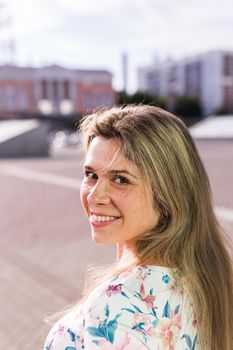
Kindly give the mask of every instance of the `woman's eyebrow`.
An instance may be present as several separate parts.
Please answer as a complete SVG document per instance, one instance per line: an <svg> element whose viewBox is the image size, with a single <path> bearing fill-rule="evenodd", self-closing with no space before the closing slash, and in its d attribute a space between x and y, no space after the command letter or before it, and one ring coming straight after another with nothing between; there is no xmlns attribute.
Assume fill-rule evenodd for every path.
<svg viewBox="0 0 233 350"><path fill-rule="evenodd" d="M108 174L113 175L122 174L126 174L133 177L133 178L137 179L137 176L128 171L129 170L123 169L110 169L105 172ZM83 166L84 170L87 170L92 172L96 172L96 170L92 167L88 165L85 165Z"/></svg>
<svg viewBox="0 0 233 350"><path fill-rule="evenodd" d="M108 173L116 175L119 174L126 174L133 177L133 178L137 179L137 177L133 174L127 170L125 169L111 169L107 171Z"/></svg>
<svg viewBox="0 0 233 350"><path fill-rule="evenodd" d="M94 172L95 171L94 168L93 168L90 166L84 164L83 167L83 169L88 170Z"/></svg>

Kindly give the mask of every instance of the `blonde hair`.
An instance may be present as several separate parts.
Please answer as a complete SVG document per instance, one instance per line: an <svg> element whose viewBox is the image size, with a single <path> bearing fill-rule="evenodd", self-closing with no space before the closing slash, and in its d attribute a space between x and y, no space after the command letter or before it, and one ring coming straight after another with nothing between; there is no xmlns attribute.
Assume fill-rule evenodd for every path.
<svg viewBox="0 0 233 350"><path fill-rule="evenodd" d="M223 236L221 232L213 210L211 191L207 175L193 140L187 128L179 118L159 108L142 105L132 105L123 107L116 106L110 109L101 110L86 117L82 122L80 127L86 150L95 136L101 136L107 139L114 139L118 141L124 156L138 167L149 184L152 192L155 206L159 211L160 217L158 225L151 232L146 232L136 240L135 245L137 256L139 263L156 263L158 258L167 266L177 266L184 274L197 316L199 344L201 349L206 350L220 349L233 350L233 280L232 263L223 241Z"/></svg>

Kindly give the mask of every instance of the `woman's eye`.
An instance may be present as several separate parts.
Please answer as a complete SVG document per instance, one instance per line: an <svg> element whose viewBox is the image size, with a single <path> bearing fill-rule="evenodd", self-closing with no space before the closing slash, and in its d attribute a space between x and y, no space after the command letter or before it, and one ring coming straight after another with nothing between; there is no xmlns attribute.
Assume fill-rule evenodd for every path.
<svg viewBox="0 0 233 350"><path fill-rule="evenodd" d="M97 175L93 172L89 171L85 171L84 175L86 179L95 180L99 179L98 178Z"/></svg>
<svg viewBox="0 0 233 350"><path fill-rule="evenodd" d="M119 176L115 177L114 181L118 184L122 185L130 183L128 182L130 181L126 178L122 176Z"/></svg>

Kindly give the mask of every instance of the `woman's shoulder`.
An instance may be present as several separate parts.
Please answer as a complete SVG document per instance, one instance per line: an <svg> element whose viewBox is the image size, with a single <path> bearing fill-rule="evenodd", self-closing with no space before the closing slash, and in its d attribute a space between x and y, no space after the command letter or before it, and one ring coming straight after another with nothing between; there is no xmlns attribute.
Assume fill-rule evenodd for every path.
<svg viewBox="0 0 233 350"><path fill-rule="evenodd" d="M108 325L119 325L127 327L143 342L153 343L157 337L165 338L168 331L172 336L174 344L178 342L183 346L189 341L195 344L196 340L196 323L195 314L187 291L184 284L184 280L179 270L160 266L143 265L124 272L110 279L93 291L85 303L84 308L85 319L87 330L91 336L95 336L101 332L102 328ZM197 349L194 345L193 349Z"/></svg>
<svg viewBox="0 0 233 350"><path fill-rule="evenodd" d="M76 350L77 344L83 344L83 328L84 324L83 319L84 321L83 314L83 305L79 305L78 307L73 307L73 309L58 320L53 326L49 332L44 345L44 350L66 350L64 349Z"/></svg>
<svg viewBox="0 0 233 350"><path fill-rule="evenodd" d="M184 298L184 291L183 284L178 282L179 270L160 266L150 265L140 265L119 274L106 281L92 291L85 303L85 310L89 311L90 310L100 312L100 309L105 305L113 309L119 310L120 307L126 308L129 305L135 304L134 305L139 307L145 311L153 306L153 304L156 300L157 309L161 308L168 302L172 304L182 303L182 299Z"/></svg>
<svg viewBox="0 0 233 350"><path fill-rule="evenodd" d="M151 294L153 293L157 295L161 293L173 290L173 294L179 291L177 290L183 287L181 283L178 288L177 280L181 274L178 269L171 268L153 265L140 265L120 273L107 280L99 286L93 290L93 291L90 295L89 299L100 297L106 297L110 298L112 296L125 297L125 292L128 296L138 294L140 290L149 288Z"/></svg>
<svg viewBox="0 0 233 350"><path fill-rule="evenodd" d="M175 269L169 269L165 267L143 265L145 266L139 266L115 276L102 284L93 290L83 304L76 311L75 309L56 324L55 328L51 331L47 343L47 349L50 349L49 342L53 342L51 349L56 349L55 342L64 344L71 349L77 349L73 346L82 346L85 334L86 339L92 343L97 343L106 341L110 342L124 334L123 330L128 329L129 333L143 343L149 343L159 339L162 341L165 336L167 331L171 331L174 343L179 340L183 345L190 340L195 341L196 332L195 327L195 316L182 283L178 283L180 272Z"/></svg>

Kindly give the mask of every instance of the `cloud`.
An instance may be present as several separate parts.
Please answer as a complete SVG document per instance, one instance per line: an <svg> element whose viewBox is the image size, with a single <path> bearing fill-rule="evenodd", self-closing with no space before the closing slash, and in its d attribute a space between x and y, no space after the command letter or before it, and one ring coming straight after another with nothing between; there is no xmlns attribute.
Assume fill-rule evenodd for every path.
<svg viewBox="0 0 233 350"><path fill-rule="evenodd" d="M163 58L167 55L180 56L216 48L233 48L232 40L233 34L233 3L229 0L221 0L221 7L218 0L163 0L32 0L7 0L14 20L15 34L18 44L19 58L31 57L40 62L44 61L57 62L61 64L81 67L106 68L121 76L121 53L126 50L129 54L130 69L132 81L137 67L150 62L151 56L156 53Z"/></svg>

